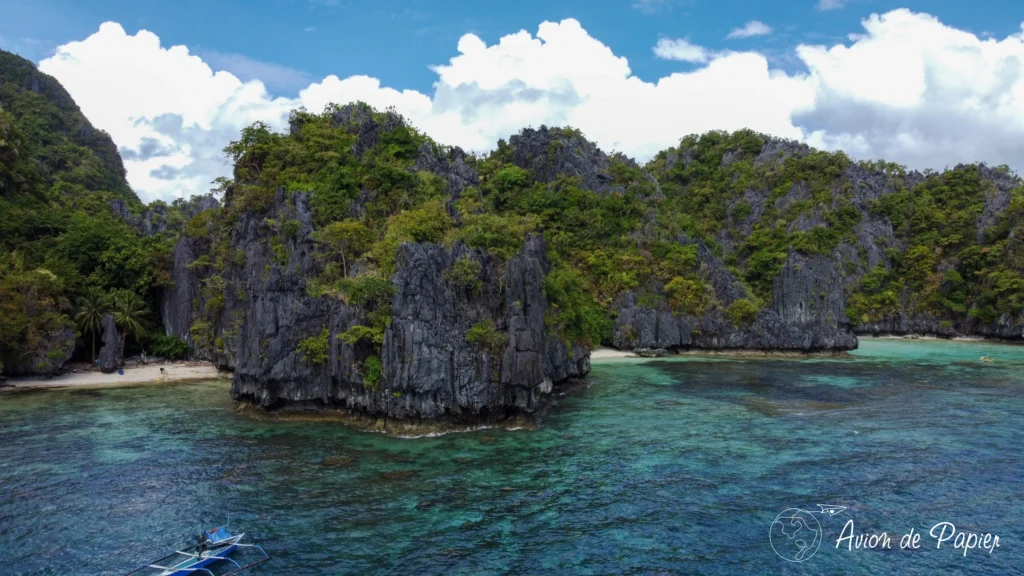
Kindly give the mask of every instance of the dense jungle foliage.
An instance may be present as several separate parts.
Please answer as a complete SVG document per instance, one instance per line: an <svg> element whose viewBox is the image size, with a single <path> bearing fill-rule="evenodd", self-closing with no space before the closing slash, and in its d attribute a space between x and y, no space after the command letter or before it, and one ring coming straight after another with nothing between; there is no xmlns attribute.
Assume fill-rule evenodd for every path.
<svg viewBox="0 0 1024 576"><path fill-rule="evenodd" d="M66 327L82 337L83 360L87 358L100 332L99 320L106 311L122 319L121 326L134 325L133 318L159 332L159 316L155 314L157 293L168 280L171 235L143 238L112 211L108 201L121 199L133 211L140 214L145 209L128 185L119 153L107 134L92 127L57 81L37 71L31 62L0 50L0 309L0 362L10 370L24 371L36 368L25 364L32 358L47 352L48 341ZM128 337L130 347L144 341L146 330ZM142 305L130 306L132 300L142 301Z"/></svg>

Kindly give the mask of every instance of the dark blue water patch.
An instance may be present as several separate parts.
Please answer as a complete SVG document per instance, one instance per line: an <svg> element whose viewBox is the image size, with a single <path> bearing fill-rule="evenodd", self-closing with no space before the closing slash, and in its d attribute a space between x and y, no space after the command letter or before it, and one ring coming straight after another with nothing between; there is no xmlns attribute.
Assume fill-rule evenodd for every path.
<svg viewBox="0 0 1024 576"><path fill-rule="evenodd" d="M538 432L491 430L412 440L355 432L327 422L265 422L235 413L223 383L0 396L0 575L118 575L181 544L194 532L226 522L257 537L277 558L254 574L1010 574L1024 565L1021 535L1024 451L1019 442L1024 415L1024 350L1014 347L938 342L866 341L852 359L682 359L596 363L586 392L563 399ZM817 510L817 503L848 507L836 516L817 514L822 536L819 550L803 563L788 562L775 554L769 536L776 515L790 507ZM1002 544L995 552L936 550L927 529L945 520L969 531L998 533ZM859 532L889 532L896 550L837 550L834 542L849 519ZM899 551L898 537L911 528L924 534L920 551Z"/></svg>

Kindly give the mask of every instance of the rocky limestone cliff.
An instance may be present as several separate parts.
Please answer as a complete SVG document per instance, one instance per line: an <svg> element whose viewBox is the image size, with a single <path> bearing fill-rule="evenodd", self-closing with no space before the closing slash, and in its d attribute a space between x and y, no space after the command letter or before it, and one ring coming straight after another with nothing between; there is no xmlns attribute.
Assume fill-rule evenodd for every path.
<svg viewBox="0 0 1024 576"><path fill-rule="evenodd" d="M231 246L245 251L245 266L230 271L228 284L245 288L244 302L229 298L216 331L223 344L211 352L222 365L235 369L231 395L266 408L342 408L365 414L403 419L439 419L473 421L535 411L554 384L589 372L589 351L578 348L568 350L563 342L548 335L544 323L545 301L540 287L547 268L543 239L528 237L520 255L506 263L504 276L490 256L457 243L450 249L434 244L404 244L399 249L396 272L390 279L395 291L391 306L391 320L381 349L382 375L379 384L367 385L365 363L373 352L367 343L348 344L336 337L358 323L367 310L327 297L308 297L306 281L320 270L314 254L318 248L310 239L311 217L307 194L292 194L290 203L282 189L274 216L299 220L299 232L288 248L288 262L280 267L266 247L263 218L243 219L236 227ZM480 288L474 292L453 284L446 275L458 259L470 259L481 264ZM507 344L499 349L467 341L466 333L480 321L491 321L498 333L508 333ZM298 343L327 329L327 360L317 365L304 360ZM201 282L189 269L176 266L176 276L183 276L182 286ZM185 262L194 256L188 242L180 242L175 262ZM178 304L169 301L168 310L178 310Z"/></svg>
<svg viewBox="0 0 1024 576"><path fill-rule="evenodd" d="M139 214L134 213L123 199L111 199L108 204L115 215L138 232L142 236L154 236L168 231L169 221L169 211L168 206L162 203L154 203L148 206L145 211ZM182 221L187 221L201 212L219 207L220 203L211 195L194 196L187 201L178 201L174 207L178 212Z"/></svg>
<svg viewBox="0 0 1024 576"><path fill-rule="evenodd" d="M640 305L633 293L625 294L619 306L612 342L615 347L622 349L670 349L745 350L827 352L854 349L858 344L846 318L842 275L831 260L819 257L808 257L791 252L780 275L774 280L772 306L762 310L749 325L736 325L727 320L719 308L700 317L674 315L664 303L655 308ZM714 286L720 302L725 306L747 295L731 274L710 251L703 247L698 254Z"/></svg>
<svg viewBox="0 0 1024 576"><path fill-rule="evenodd" d="M915 305L915 294L907 289L899 295L902 310L886 318L852 322L847 316L847 298L870 270L879 267L890 271L907 248L907 242L897 233L889 219L875 209L879 201L896 192L913 189L930 177L917 171L904 172L881 166L851 162L831 190L835 203L846 197L859 214L851 235L842 239L830 254L807 256L792 251L772 283L771 302L749 327L738 329L713 313L703 318L671 315L664 303L654 309L637 304L637 298L629 293L621 302L612 343L621 348L746 348L813 351L852 349L857 345L855 334L887 335L924 334L944 337L975 336L1013 340L1024 340L1024 314L1003 314L988 323L968 314L936 314L907 312ZM734 253L769 209L779 213L799 203L812 202L806 183L797 181L783 195L768 187L750 188L729 206L731 210L741 203L749 207L749 214L721 229L715 238L723 254ZM988 228L996 224L1011 200L1011 191L1022 187L1020 178L982 164L977 167L982 182L989 187L973 233L980 244ZM723 307L741 296L734 287L739 285L718 257L702 246L698 258ZM814 151L805 144L767 137L753 164L777 170L787 158L805 158ZM804 213L788 226L787 232L810 232L832 226L823 210L817 209ZM693 162L693 149L671 149L661 167L662 172ZM730 150L722 155L721 164L728 167L740 154ZM937 265L952 270L957 261L948 260ZM973 167L958 165L953 171L965 171ZM594 170L602 165L595 160Z"/></svg>
<svg viewBox="0 0 1024 576"><path fill-rule="evenodd" d="M543 284L552 268L543 232L525 236L518 254L505 260L457 240L446 245L408 242L398 248L391 284L389 323L377 345L363 339L351 343L338 337L381 310L378 305L310 294L310 281L324 271L324 246L312 239L317 228L311 193L279 188L265 211L214 212L214 221L230 212L230 239L191 234L181 236L174 247L173 286L165 294L161 313L166 331L189 342L194 354L235 371L231 395L265 408L341 409L383 418L471 422L536 411L556 384L589 372L589 350L556 337L549 325L551 306ZM891 268L907 245L889 219L876 209L880 199L923 183L929 176L870 164L848 163L827 188L797 179L777 185L788 160L816 154L804 144L766 137L756 150L727 150L716 160L722 167L749 160L768 174L728 201L726 225L704 241L680 234L667 242L695 253L694 272L709 290L712 305L695 314L676 313L669 304L666 286L655 280L615 295L610 308L612 326L603 343L622 348L831 352L857 348L857 333L922 333L1020 338L1024 319L1007 316L986 324L966 315L953 319L906 313L871 322L851 323L847 300L870 270ZM644 169L622 156L608 156L575 130L542 128L518 133L495 152L504 162L527 172L535 183L557 191L567 179L605 199L630 194L622 174L644 181L640 198L648 210L628 237L642 247L665 241L657 204L672 201L665 179L676 178L674 193L679 194L679 170L699 161L693 148L674 148ZM771 276L755 289L744 271L744 242L765 220L801 206L798 216L775 226L784 234L811 237L835 224L836 209L855 210L857 216L829 251L782 247ZM408 171L434 175L444 186L444 205L455 223L462 217L454 202L468 194L481 201L486 182L476 171L480 159L428 142L415 149ZM396 114L375 114L365 107L348 106L333 110L333 122L350 135L353 155L372 154L379 141L404 122ZM978 219L979 231L997 223L1020 181L982 165L980 175L992 185ZM159 229L166 217L153 211L139 217L113 204L112 208L142 233ZM362 186L347 207L349 218L367 219L374 192ZM452 280L457 262L469 262L477 277L468 285ZM308 359L302 345L324 334L322 358ZM185 217L223 209L212 202L200 202ZM364 274L364 263L351 262L348 277ZM291 125L292 135L303 131L301 115Z"/></svg>
<svg viewBox="0 0 1024 576"><path fill-rule="evenodd" d="M227 252L232 255L222 272L195 262L212 256L217 247L210 238L185 235L178 239L173 252L172 287L166 291L161 312L166 331L189 342L194 354L234 371L232 397L269 409L339 409L364 415L418 421L477 422L536 412L557 384L589 373L589 350L565 342L551 334L545 323L547 305L541 284L549 269L545 242L540 235L525 236L520 253L502 264L486 253L457 242L449 248L431 243L406 243L399 247L391 283L390 321L379 350L381 376L370 381L367 365L378 352L366 341L347 343L337 336L362 323L372 306L349 304L335 297L308 295L309 281L321 272L323 247L312 240L314 226L309 194L279 189L267 213L243 213L233 226ZM423 145L411 170L431 172L445 181L449 211L461 193L476 186L478 178L462 150ZM397 125L397 119L381 122L355 107L338 112L357 137L353 148L357 153L373 146L374 138ZM305 358L299 343L326 332L326 357L319 363ZM454 264L468 259L480 267L472 288L450 279ZM273 223L294 222L296 231L276 253L270 246L270 239L280 233ZM490 339L471 342L466 335L477 326L489 327ZM363 197L351 209L358 214Z"/></svg>

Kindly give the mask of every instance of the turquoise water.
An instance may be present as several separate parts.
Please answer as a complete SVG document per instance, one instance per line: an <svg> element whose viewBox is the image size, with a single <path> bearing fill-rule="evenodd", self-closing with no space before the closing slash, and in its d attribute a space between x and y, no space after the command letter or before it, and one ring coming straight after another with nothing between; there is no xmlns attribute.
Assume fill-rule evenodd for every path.
<svg viewBox="0 0 1024 576"><path fill-rule="evenodd" d="M645 362L631 359L595 363L588 390L561 400L538 432L493 429L434 438L399 439L358 432L327 422L265 422L233 412L226 382L0 395L0 575L115 575L160 556L196 532L225 522L256 537L276 558L253 574L1015 574L1024 566L1024 347L935 341L865 340L853 359L743 360L689 357ZM848 507L837 515L812 514L820 523L821 547L803 563L787 562L775 554L773 519L787 507L818 511L817 503ZM928 529L944 520L963 530L999 535L1001 545L993 551L952 549L952 539L937 550ZM857 533L889 533L893 550L834 548L846 520L853 520ZM911 529L923 534L919 550L899 550L899 537Z"/></svg>

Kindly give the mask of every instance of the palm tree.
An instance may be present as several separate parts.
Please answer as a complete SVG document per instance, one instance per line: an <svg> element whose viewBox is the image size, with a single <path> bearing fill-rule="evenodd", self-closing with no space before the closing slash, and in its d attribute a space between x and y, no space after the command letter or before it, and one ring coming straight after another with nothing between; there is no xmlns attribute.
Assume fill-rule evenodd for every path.
<svg viewBox="0 0 1024 576"><path fill-rule="evenodd" d="M129 334L138 341L146 335L145 320L147 313L144 301L134 292L125 290L114 296L113 314L115 322L121 329L122 333L121 348L121 357L123 358L126 339Z"/></svg>
<svg viewBox="0 0 1024 576"><path fill-rule="evenodd" d="M102 320L108 308L108 300L106 296L100 289L93 287L88 290L86 294L77 300L78 311L75 315L74 319L83 336L88 333L92 333L92 363L96 364L96 347L97 333L102 330Z"/></svg>

